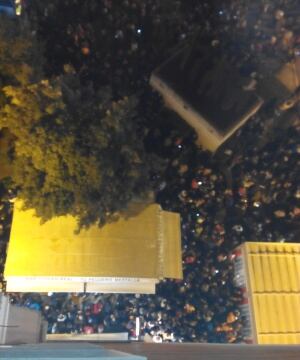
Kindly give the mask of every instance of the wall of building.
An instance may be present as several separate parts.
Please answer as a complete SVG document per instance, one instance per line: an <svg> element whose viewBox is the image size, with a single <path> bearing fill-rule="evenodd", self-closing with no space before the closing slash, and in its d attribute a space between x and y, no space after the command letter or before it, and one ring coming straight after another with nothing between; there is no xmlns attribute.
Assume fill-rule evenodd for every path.
<svg viewBox="0 0 300 360"><path fill-rule="evenodd" d="M186 103L166 84L156 76L152 74L150 82L151 86L159 92L162 96L167 107L174 111L193 128L196 132L198 136L198 143L204 148L213 152L220 146L222 142L222 138L213 127L210 126L197 112L192 109L190 105Z"/></svg>
<svg viewBox="0 0 300 360"><path fill-rule="evenodd" d="M8 298L0 295L0 344L10 344L33 343L39 343L41 336L41 321L42 323L41 315L39 312L24 308L12 305L9 301Z"/></svg>
<svg viewBox="0 0 300 360"><path fill-rule="evenodd" d="M130 353L137 355L141 355L146 356L148 360L224 360L284 360L295 360L300 358L300 346L273 346L241 345L235 344L231 345L215 344L186 344L156 344L134 343L116 344L115 343L103 345L109 349L113 349Z"/></svg>

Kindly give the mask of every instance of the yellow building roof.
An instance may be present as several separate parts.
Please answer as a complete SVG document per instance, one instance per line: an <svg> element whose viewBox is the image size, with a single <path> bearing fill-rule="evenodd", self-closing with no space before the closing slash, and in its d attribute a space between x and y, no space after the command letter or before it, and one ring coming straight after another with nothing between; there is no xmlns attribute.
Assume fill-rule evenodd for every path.
<svg viewBox="0 0 300 360"><path fill-rule="evenodd" d="M300 244L276 243L246 243L244 246L247 264L248 280L248 286L250 290L251 301L258 344L300 344Z"/></svg>
<svg viewBox="0 0 300 360"><path fill-rule="evenodd" d="M33 210L21 211L21 202L15 204L11 233L4 275L6 279L13 279L17 277L45 277L49 278L57 277L72 278L76 277L89 279L100 278L127 278L160 279L165 277L176 278L182 278L180 219L178 214L165 212L156 204L147 205L136 215L127 218L123 218L114 223L106 225L102 228L94 226L75 235L76 221L72 216L57 217L41 225Z"/></svg>

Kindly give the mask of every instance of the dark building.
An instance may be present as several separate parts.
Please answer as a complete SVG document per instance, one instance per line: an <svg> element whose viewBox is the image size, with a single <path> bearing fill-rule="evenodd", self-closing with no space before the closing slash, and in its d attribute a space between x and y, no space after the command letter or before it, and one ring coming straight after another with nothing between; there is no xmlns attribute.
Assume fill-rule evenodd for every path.
<svg viewBox="0 0 300 360"><path fill-rule="evenodd" d="M152 73L150 83L163 97L167 106L176 112L197 131L199 144L213 152L254 114L258 111L264 100L254 91L255 80L248 76L242 75L241 71L233 65L232 59L217 47L207 46L198 46L192 49L188 48L177 53Z"/></svg>

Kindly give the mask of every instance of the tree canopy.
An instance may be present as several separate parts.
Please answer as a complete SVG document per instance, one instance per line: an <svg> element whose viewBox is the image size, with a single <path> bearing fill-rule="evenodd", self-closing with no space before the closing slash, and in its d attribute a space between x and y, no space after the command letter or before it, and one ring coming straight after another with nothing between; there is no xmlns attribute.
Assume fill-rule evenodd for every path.
<svg viewBox="0 0 300 360"><path fill-rule="evenodd" d="M4 91L9 100L0 113L0 127L7 127L15 137L14 168L13 180L19 191L17 196L24 200L26 208L35 208L38 216L45 221L56 215L72 214L78 218L80 227L94 223L103 224L113 218L117 212L125 208L133 198L145 195L149 189L149 179L154 160L145 153L142 137L137 136L139 123L136 112L137 100L134 96L114 101L110 99L109 89L103 88L96 92L91 88L82 87L76 76L68 75L51 80L43 80L37 83L20 86L6 86Z"/></svg>
<svg viewBox="0 0 300 360"><path fill-rule="evenodd" d="M17 18L11 18L0 14L0 86L11 84L15 85L28 83L37 79L37 77L41 75L42 64L41 45L38 46L29 26L28 23L22 22Z"/></svg>
<svg viewBox="0 0 300 360"><path fill-rule="evenodd" d="M149 178L159 162L145 152L142 133L141 116L138 112L138 97L133 95L112 100L111 87L101 86L96 87L91 84L83 83L70 66L66 66L64 74L55 77L43 78L41 65L43 61L40 48L32 32L24 21L2 17L0 23L0 91L2 98L0 105L0 129L7 128L14 140L11 155L13 170L12 180L26 208L34 208L44 222L54 216L71 214L78 219L79 228L96 223L100 225L115 218L118 213L127 207L131 200L146 195L151 188Z"/></svg>

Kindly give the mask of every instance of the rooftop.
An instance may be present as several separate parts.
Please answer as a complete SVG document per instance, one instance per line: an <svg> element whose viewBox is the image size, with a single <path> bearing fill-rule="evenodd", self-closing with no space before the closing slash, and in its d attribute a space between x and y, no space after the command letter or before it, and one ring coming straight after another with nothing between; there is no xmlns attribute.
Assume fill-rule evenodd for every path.
<svg viewBox="0 0 300 360"><path fill-rule="evenodd" d="M247 85L251 79L248 77L241 75L240 71L232 64L232 60L218 48L203 46L198 46L191 49L186 49L179 52L157 69L155 74L169 86L188 104L208 120L213 127L221 134L225 134L258 103L259 99L255 92L243 90L243 86Z"/></svg>

